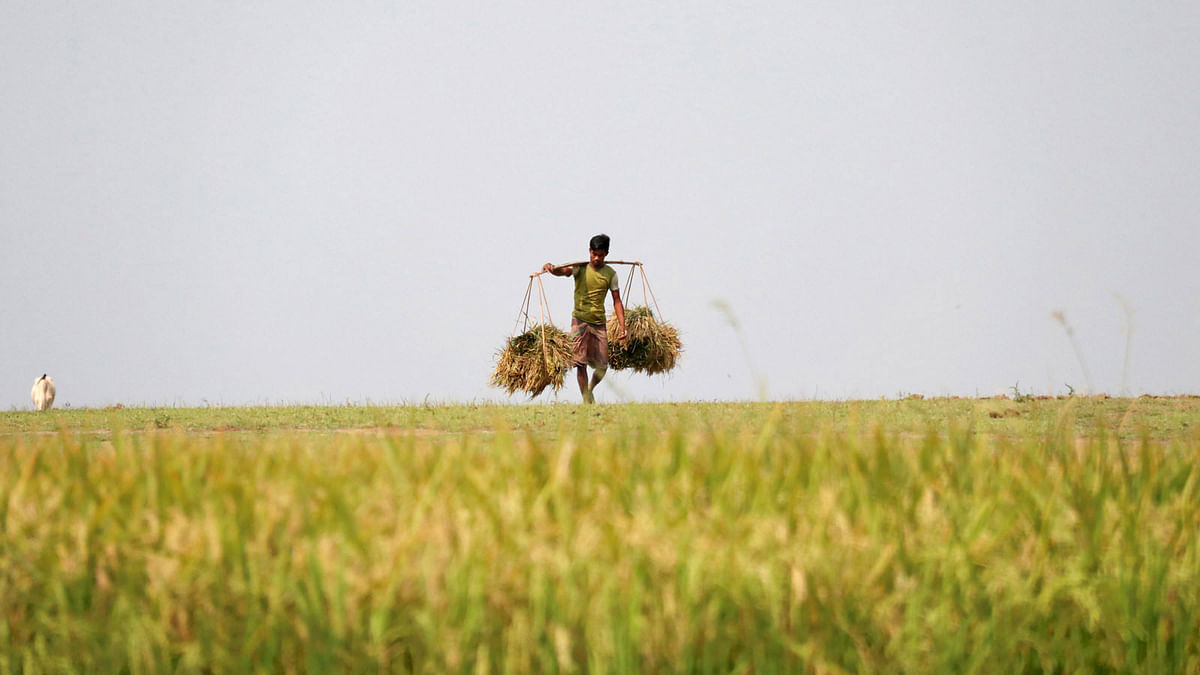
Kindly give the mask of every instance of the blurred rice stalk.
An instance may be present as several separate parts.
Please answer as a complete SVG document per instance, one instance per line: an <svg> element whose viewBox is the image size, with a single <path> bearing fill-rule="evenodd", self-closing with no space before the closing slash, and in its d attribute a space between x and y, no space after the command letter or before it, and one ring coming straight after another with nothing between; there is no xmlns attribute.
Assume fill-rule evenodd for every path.
<svg viewBox="0 0 1200 675"><path fill-rule="evenodd" d="M962 429L921 437L800 427L778 414L760 428L677 429L666 434L635 428L609 434L516 435L505 431L454 436L269 434L242 441L225 436L115 435L111 444L71 435L0 438L0 669L7 672L325 671L448 672L1099 672L1197 672L1200 668L1200 467L1200 442L1163 444L1053 435L1020 443L980 438Z"/></svg>

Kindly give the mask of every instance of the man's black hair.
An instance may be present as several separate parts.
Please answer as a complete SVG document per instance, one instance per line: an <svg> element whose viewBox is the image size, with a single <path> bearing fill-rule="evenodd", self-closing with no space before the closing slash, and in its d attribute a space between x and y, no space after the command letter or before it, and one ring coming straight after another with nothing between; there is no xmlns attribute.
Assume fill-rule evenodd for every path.
<svg viewBox="0 0 1200 675"><path fill-rule="evenodd" d="M589 245L589 249L607 251L609 250L610 240L609 236L605 234L598 234L590 239Z"/></svg>

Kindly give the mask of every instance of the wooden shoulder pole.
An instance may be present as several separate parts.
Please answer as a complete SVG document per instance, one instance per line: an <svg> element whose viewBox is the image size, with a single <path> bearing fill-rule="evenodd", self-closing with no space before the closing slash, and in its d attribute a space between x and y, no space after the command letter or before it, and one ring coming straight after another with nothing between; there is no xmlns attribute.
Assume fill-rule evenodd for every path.
<svg viewBox="0 0 1200 675"><path fill-rule="evenodd" d="M640 267L644 264L639 261L606 261L605 264L612 265L635 265ZM557 265L555 267L571 267L585 265L589 264L589 261L582 261L578 262L574 262ZM531 278L539 276L547 272L540 270L530 275Z"/></svg>

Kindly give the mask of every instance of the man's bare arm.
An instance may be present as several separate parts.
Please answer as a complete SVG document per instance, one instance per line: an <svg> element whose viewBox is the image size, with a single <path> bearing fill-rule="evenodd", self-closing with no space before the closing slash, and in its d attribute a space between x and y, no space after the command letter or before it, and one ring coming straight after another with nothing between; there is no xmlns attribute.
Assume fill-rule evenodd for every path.
<svg viewBox="0 0 1200 675"><path fill-rule="evenodd" d="M543 272L547 272L555 276L571 276L574 270L574 266L570 265L556 266L548 262L543 267Z"/></svg>
<svg viewBox="0 0 1200 675"><path fill-rule="evenodd" d="M624 308L620 296L619 290L613 290L612 292L614 311L618 321L619 327L618 335L614 339L623 339L626 335L626 326Z"/></svg>

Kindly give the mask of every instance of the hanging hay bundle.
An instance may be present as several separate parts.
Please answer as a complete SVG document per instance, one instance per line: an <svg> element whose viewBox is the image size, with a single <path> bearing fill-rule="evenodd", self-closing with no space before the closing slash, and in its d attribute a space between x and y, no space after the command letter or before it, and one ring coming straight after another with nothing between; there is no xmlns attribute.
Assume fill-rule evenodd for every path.
<svg viewBox="0 0 1200 675"><path fill-rule="evenodd" d="M620 370L627 369L652 375L667 372L673 369L681 354L682 348L677 329L667 323L656 320L648 306L638 306L626 311L626 336L622 340L610 340L609 359L610 367ZM610 335L616 335L619 329L614 315L609 320L607 328Z"/></svg>
<svg viewBox="0 0 1200 675"><path fill-rule="evenodd" d="M508 339L504 348L499 353L499 359L490 380L492 385L505 389L510 396L518 390L528 393L531 398L540 394L549 385L557 392L563 385L564 374L574 361L571 337L552 325L535 324L526 332Z"/></svg>

